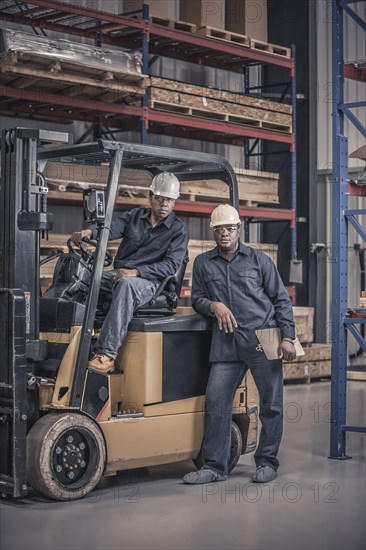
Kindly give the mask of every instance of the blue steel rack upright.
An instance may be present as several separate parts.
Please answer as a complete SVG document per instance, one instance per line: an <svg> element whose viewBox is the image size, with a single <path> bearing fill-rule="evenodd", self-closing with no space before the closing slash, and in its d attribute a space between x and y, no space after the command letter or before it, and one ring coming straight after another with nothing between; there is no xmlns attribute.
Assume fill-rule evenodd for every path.
<svg viewBox="0 0 366 550"><path fill-rule="evenodd" d="M366 0L332 0L332 47L333 51L332 70L332 76L334 93L332 114L333 120L333 186L332 190L333 204L332 238L334 247L334 259L332 273L332 322L333 328L331 396L330 458L337 459L349 458L346 454L346 432L366 432L366 427L347 425L346 420L347 355L347 329L351 333L364 351L366 351L366 341L354 325L366 323L366 319L361 317L357 318L346 317L347 311L348 289L348 224L350 222L366 243L366 231L354 216L366 214L366 210L348 210L348 140L344 133L344 116L348 118L366 139L366 129L349 109L366 106L366 102L344 103L344 85L343 20L345 11L366 33L366 24L348 4Z"/></svg>

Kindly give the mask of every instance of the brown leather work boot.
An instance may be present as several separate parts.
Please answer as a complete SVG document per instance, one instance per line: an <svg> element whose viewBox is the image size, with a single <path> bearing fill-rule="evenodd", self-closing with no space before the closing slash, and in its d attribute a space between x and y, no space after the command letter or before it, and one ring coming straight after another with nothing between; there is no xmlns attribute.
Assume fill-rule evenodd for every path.
<svg viewBox="0 0 366 550"><path fill-rule="evenodd" d="M88 368L94 370L101 372L106 373L114 371L115 365L115 360L107 355L103 353L96 353L88 363Z"/></svg>

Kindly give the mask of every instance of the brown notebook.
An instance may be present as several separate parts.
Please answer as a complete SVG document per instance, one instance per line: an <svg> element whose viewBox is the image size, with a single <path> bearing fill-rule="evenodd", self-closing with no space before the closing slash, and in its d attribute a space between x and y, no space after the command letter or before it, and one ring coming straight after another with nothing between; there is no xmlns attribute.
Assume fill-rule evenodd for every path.
<svg viewBox="0 0 366 550"><path fill-rule="evenodd" d="M281 336L279 328L267 328L263 329L257 330L255 332L263 351L268 359L271 360L279 359L283 356L278 356L278 352L281 341ZM296 352L296 357L305 355L305 352L300 342L296 336L294 344Z"/></svg>

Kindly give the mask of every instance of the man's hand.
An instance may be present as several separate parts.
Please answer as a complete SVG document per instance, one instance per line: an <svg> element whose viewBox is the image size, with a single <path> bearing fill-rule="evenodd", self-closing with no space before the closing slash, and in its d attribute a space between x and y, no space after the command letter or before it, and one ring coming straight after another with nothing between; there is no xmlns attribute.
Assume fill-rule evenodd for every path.
<svg viewBox="0 0 366 550"><path fill-rule="evenodd" d="M296 357L296 353L295 346L290 342L285 340L280 343L280 348L279 350L281 354L283 359L287 361L291 361L295 359Z"/></svg>
<svg viewBox="0 0 366 550"><path fill-rule="evenodd" d="M71 238L71 241L77 245L81 242L83 238L86 238L91 239L92 235L92 230L88 229L83 230L78 232L73 232L70 238Z"/></svg>
<svg viewBox="0 0 366 550"><path fill-rule="evenodd" d="M114 280L117 281L124 277L139 277L140 274L138 270L136 269L132 269L120 268L116 273L114 277Z"/></svg>
<svg viewBox="0 0 366 550"><path fill-rule="evenodd" d="M218 325L220 330L224 329L225 333L233 333L234 329L238 326L235 318L233 314L227 306L221 302L213 302L210 307L211 312L215 315L218 322Z"/></svg>

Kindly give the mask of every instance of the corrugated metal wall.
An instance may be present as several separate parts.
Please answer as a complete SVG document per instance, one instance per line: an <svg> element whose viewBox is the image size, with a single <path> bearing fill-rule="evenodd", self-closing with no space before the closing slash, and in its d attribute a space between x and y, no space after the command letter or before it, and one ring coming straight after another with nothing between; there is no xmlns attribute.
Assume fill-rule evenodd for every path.
<svg viewBox="0 0 366 550"><path fill-rule="evenodd" d="M317 194L316 198L318 211L316 232L317 242L326 244L326 248L311 257L311 262L316 262L317 278L316 333L318 341L331 341L331 328L332 286L331 279L333 259L331 224L332 226L332 178L331 174L332 156L332 17L330 0L317 0L316 4L317 48L317 77L316 90L317 94L318 163ZM351 62L366 59L366 37L364 31L346 14L344 20L344 60ZM349 231L349 253L348 306L353 307L358 305L360 294L360 265L358 255L354 248L355 243L365 248L365 244L351 225ZM347 80L345 84L345 102L365 101L365 84ZM349 153L364 144L364 139L352 124L345 118L345 133L349 141ZM355 178L365 166L365 162L350 158L349 165L349 176ZM356 209L364 208L364 199L349 197L349 208ZM366 3L350 5L364 21L366 18ZM366 124L366 109L361 108L351 110L365 126ZM359 347L351 335L349 341L349 351L352 353ZM366 224L366 216L359 216L358 220L365 228Z"/></svg>
<svg viewBox="0 0 366 550"><path fill-rule="evenodd" d="M325 244L325 248L313 254L311 261L316 262L317 273L318 299L316 311L316 322L315 331L318 341L331 341L332 331L332 268L334 260L334 252L332 244L332 174L328 171L320 171L318 177L318 200L320 205L324 207L325 216L319 218L317 230L317 242ZM362 249L366 245L350 224L349 226L348 257L348 307L358 307L361 285L361 272L359 256L354 246L359 244ZM359 209L364 208L364 199L357 197L349 197L349 209ZM349 350L352 354L358 346L350 334L349 337ZM362 225L366 227L366 216L358 216L357 218ZM349 177L356 177L358 172L352 170Z"/></svg>
<svg viewBox="0 0 366 550"><path fill-rule="evenodd" d="M318 0L316 4L317 30L317 58L318 68L317 75L318 123L318 163L319 169L327 169L331 166L332 158L332 128L331 123L332 101L332 23L331 0ZM366 60L366 34L358 24L347 14L344 18L344 59L348 62ZM345 85L345 101L350 102L365 101L365 85L348 79ZM365 143L361 135L346 118L345 123L345 133L349 139L349 152L353 151ZM350 5L358 15L364 20L366 19L366 1ZM366 111L363 107L351 110L366 126ZM350 167L360 166L365 163L350 158Z"/></svg>

